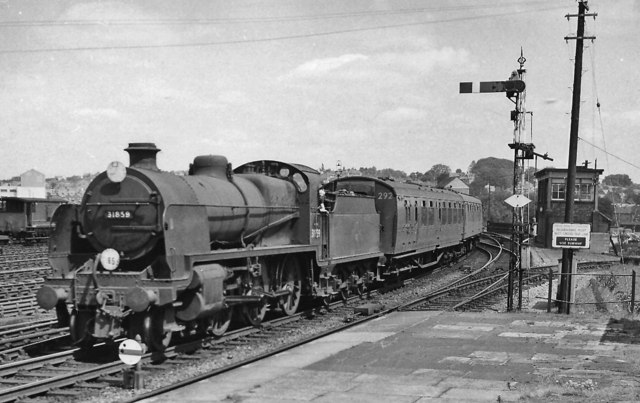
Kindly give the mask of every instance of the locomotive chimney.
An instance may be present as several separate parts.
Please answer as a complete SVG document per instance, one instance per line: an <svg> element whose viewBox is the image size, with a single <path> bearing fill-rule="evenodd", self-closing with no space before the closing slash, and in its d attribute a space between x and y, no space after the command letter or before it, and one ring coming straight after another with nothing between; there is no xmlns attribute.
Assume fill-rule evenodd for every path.
<svg viewBox="0 0 640 403"><path fill-rule="evenodd" d="M129 153L130 159L130 167L147 169L150 170L159 171L156 162L156 155L159 150L154 143L129 143L129 147L124 150Z"/></svg>

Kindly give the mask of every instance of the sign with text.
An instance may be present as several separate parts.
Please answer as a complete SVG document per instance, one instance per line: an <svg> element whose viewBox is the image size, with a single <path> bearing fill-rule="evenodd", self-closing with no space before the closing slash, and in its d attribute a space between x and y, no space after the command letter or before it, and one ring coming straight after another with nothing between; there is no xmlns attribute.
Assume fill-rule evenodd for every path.
<svg viewBox="0 0 640 403"><path fill-rule="evenodd" d="M583 248L588 249L590 246L590 236L591 228L590 224L560 223L553 223L552 242L552 247L557 248Z"/></svg>

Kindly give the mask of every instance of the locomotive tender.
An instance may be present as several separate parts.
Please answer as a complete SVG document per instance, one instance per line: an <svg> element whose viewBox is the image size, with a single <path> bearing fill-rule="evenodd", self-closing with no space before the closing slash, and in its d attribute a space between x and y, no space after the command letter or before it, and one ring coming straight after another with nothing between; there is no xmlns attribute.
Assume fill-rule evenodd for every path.
<svg viewBox="0 0 640 403"><path fill-rule="evenodd" d="M302 295L326 299L354 292L361 293L373 282L396 278L401 271L427 267L472 247L482 230L482 208L478 199L448 190L369 177L341 177L323 184L319 172L303 165L272 161L252 161L233 170L224 156L197 156L185 177L158 170L156 162L157 147L151 143L131 143L128 148L130 167L115 161L89 185L80 205L62 205L52 218L55 225L49 244L49 259L54 271L36 295L40 307L49 310L55 308L60 325L69 325L71 337L77 345L88 346L99 340L138 336L153 349L162 350L168 345L172 331L186 330L220 335L227 330L233 313L257 326L270 307L290 316L297 311Z"/></svg>

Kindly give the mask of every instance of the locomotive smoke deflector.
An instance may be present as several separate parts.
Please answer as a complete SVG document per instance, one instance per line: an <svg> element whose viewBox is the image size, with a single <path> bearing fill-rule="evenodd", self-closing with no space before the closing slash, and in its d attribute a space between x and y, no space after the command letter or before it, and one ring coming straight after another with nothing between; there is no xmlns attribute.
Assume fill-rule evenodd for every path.
<svg viewBox="0 0 640 403"><path fill-rule="evenodd" d="M159 171L156 162L156 154L160 151L154 143L129 143L129 147L124 150L129 153L130 159L130 167L146 169L157 171Z"/></svg>

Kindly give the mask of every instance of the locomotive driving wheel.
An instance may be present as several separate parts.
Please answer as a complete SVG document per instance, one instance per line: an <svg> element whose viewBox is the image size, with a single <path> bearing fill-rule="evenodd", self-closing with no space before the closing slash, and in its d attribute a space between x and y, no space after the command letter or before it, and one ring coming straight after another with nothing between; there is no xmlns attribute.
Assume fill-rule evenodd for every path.
<svg viewBox="0 0 640 403"><path fill-rule="evenodd" d="M89 348L94 345L95 340L90 331L91 328L94 322L94 315L93 311L82 310L78 310L74 308L70 314L69 325L70 336L74 344L81 348Z"/></svg>
<svg viewBox="0 0 640 403"><path fill-rule="evenodd" d="M161 308L151 307L145 314L143 320L143 340L153 351L164 351L169 345L171 340L172 332L164 329L164 319L165 309Z"/></svg>
<svg viewBox="0 0 640 403"><path fill-rule="evenodd" d="M230 324L231 320L231 309L225 309L213 315L211 319L211 327L210 332L216 337L221 337L227 330Z"/></svg>
<svg viewBox="0 0 640 403"><path fill-rule="evenodd" d="M302 281L301 271L298 260L294 257L287 255L278 268L278 277L277 282L278 286L278 290L284 290L289 291L288 295L281 298L279 302L279 306L286 315L290 316L295 314L299 306L301 297Z"/></svg>
<svg viewBox="0 0 640 403"><path fill-rule="evenodd" d="M250 303L242 305L242 314L244 318L247 323L253 326L259 326L262 322L267 312L269 307L264 297L260 302ZM259 295L263 294L262 289L257 288L253 288L244 295Z"/></svg>

